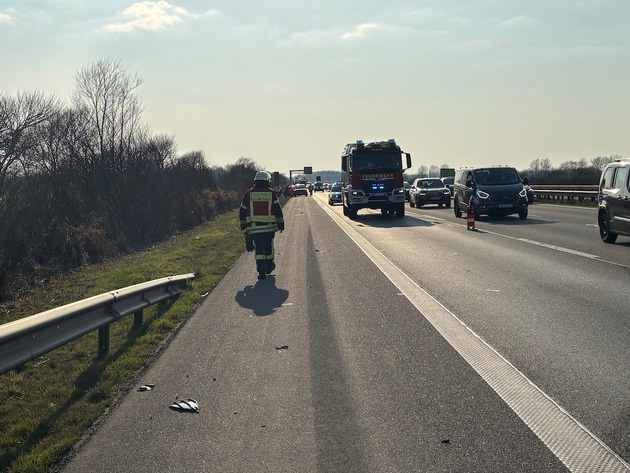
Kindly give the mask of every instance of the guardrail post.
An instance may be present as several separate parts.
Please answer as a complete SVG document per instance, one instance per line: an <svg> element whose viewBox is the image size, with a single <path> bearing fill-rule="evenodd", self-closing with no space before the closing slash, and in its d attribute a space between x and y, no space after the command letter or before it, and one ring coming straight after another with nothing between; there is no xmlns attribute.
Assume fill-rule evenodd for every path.
<svg viewBox="0 0 630 473"><path fill-rule="evenodd" d="M110 344L110 325L108 324L98 329L98 357L101 358L105 356L108 353Z"/></svg>
<svg viewBox="0 0 630 473"><path fill-rule="evenodd" d="M134 327L140 327L143 323L143 310L141 309L135 312L134 313Z"/></svg>

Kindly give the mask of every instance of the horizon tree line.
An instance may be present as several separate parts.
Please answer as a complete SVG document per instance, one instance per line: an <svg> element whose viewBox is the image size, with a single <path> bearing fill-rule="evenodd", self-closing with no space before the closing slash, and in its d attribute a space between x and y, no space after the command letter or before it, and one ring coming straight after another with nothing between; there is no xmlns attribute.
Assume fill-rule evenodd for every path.
<svg viewBox="0 0 630 473"><path fill-rule="evenodd" d="M583 158L577 161L573 160L566 161L560 164L557 168L552 165L551 161L547 158L538 158L532 161L527 169L518 171L522 177L527 177L530 183L543 185L547 184L566 185L597 185L602 171L607 164L618 159L625 159L622 155L615 154L613 155L596 157L589 160ZM405 173L406 180L412 180L418 177L439 177L439 170L443 168L449 168L449 164L443 164L439 166L435 165L422 165L418 167L415 174Z"/></svg>

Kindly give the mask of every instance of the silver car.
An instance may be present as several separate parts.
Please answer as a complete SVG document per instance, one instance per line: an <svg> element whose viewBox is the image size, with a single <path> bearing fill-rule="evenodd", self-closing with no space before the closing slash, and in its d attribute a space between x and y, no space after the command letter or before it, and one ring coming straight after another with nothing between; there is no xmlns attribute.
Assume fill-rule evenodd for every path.
<svg viewBox="0 0 630 473"><path fill-rule="evenodd" d="M331 188L329 194L328 201L329 205L333 206L337 203L341 204L342 202L342 186L338 184L334 184Z"/></svg>

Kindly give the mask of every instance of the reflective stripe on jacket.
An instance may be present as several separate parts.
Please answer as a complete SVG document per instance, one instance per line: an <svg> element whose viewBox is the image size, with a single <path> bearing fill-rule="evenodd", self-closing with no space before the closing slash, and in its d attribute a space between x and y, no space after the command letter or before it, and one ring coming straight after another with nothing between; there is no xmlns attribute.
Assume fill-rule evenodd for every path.
<svg viewBox="0 0 630 473"><path fill-rule="evenodd" d="M261 188L253 187L247 191L243 197L239 213L240 226L242 231L251 234L267 232L274 232L278 230L278 223L283 222L283 214L279 202L277 194L274 190L268 187Z"/></svg>

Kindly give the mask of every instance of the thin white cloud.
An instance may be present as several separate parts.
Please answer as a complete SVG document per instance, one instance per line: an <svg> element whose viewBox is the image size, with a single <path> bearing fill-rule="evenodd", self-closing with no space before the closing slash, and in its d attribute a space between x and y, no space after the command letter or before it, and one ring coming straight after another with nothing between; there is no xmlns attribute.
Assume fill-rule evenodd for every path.
<svg viewBox="0 0 630 473"><path fill-rule="evenodd" d="M340 30L332 30L309 30L307 31L294 33L289 36L287 40L288 43L297 43L309 45L319 44L323 41L328 41L328 40L337 38L344 33Z"/></svg>
<svg viewBox="0 0 630 473"><path fill-rule="evenodd" d="M4 24L11 23L13 22L13 18L11 16L1 13L0 14L0 24Z"/></svg>
<svg viewBox="0 0 630 473"><path fill-rule="evenodd" d="M357 26L351 31L344 33L341 37L342 40L354 40L363 38L369 35L373 31L380 28L378 24L372 23L365 23Z"/></svg>
<svg viewBox="0 0 630 473"><path fill-rule="evenodd" d="M378 29L382 29L382 27L374 23L366 23L355 26L351 31L345 31L341 29L315 29L294 33L289 36L286 41L288 43L298 43L308 45L313 45L328 41L349 40L356 40L366 38L372 32Z"/></svg>
<svg viewBox="0 0 630 473"><path fill-rule="evenodd" d="M500 29L510 29L525 26L531 23L531 19L526 16L520 15L500 22L496 25Z"/></svg>
<svg viewBox="0 0 630 473"><path fill-rule="evenodd" d="M119 32L129 32L137 30L151 31L164 29L183 22L185 18L195 18L212 16L216 16L218 12L214 10L210 10L201 15L193 14L180 7L174 6L164 0L159 0L155 1L148 1L138 2L123 10L120 14L122 18L121 22L107 24L104 28L106 31Z"/></svg>

